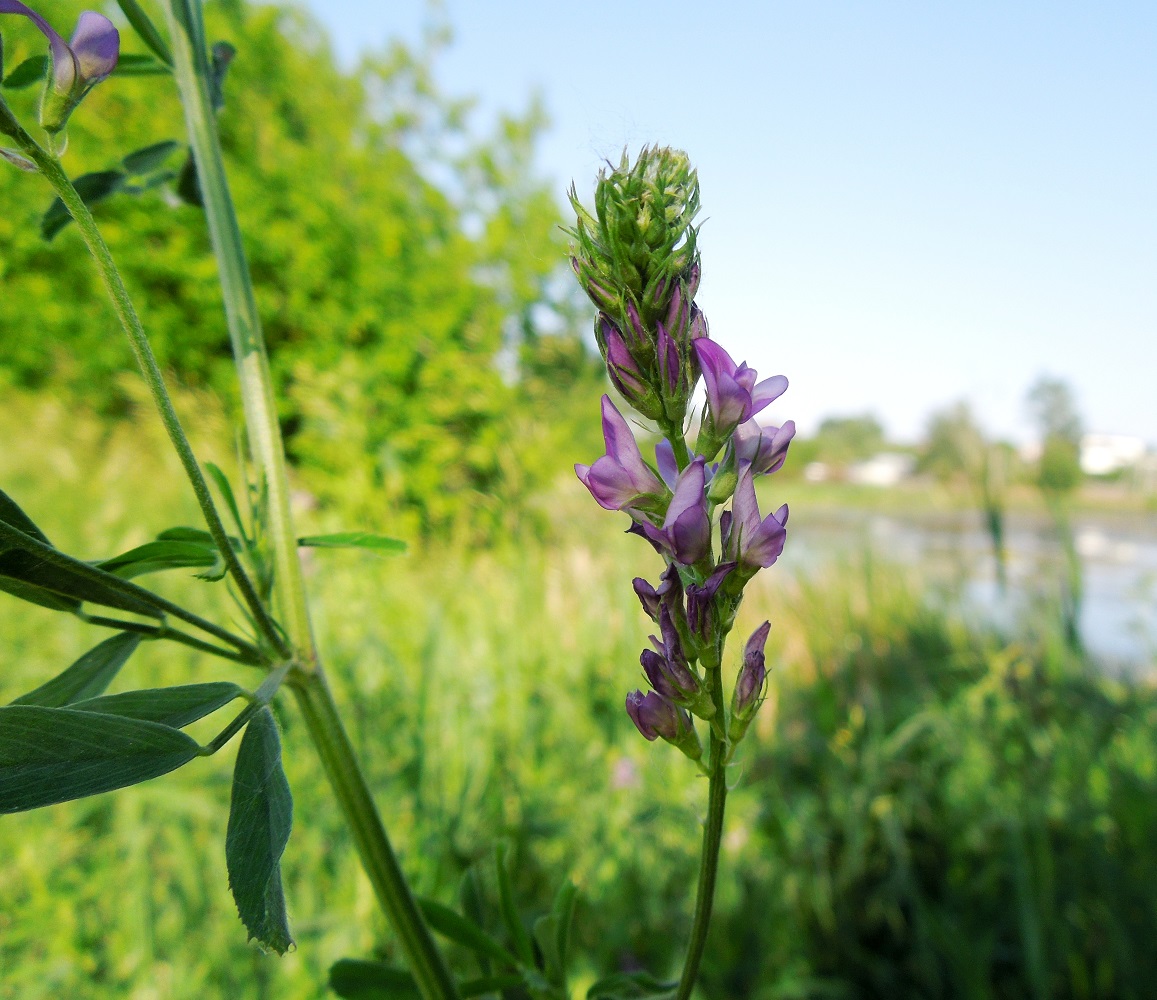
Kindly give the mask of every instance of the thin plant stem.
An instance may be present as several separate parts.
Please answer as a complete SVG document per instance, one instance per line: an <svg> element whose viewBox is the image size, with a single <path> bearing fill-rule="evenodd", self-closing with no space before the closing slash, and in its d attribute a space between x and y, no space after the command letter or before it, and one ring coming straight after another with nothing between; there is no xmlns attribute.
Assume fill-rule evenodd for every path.
<svg viewBox="0 0 1157 1000"><path fill-rule="evenodd" d="M694 917L683 968L675 1000L689 1000L696 981L710 925L716 884L727 793L726 774L727 745L712 728L709 743L709 778L708 811L705 819ZM712 696L716 706L718 716L722 719L723 701L721 670L710 670Z"/></svg>
<svg viewBox="0 0 1157 1000"><path fill-rule="evenodd" d="M85 623L102 627L132 632L157 640L170 640L218 657L253 666L265 667L264 663L256 653L250 654L223 648L204 641L165 624L154 626L141 623L85 614L79 616Z"/></svg>
<svg viewBox="0 0 1157 1000"><path fill-rule="evenodd" d="M287 468L268 360L249 270L224 165L209 86L209 68L200 0L169 0L165 5L174 62L174 77L179 88L214 253L216 257L245 416L251 456L268 492L268 533L273 552L275 600L297 661L290 681L311 736L353 836L360 857L382 907L390 921L422 996L428 1000L457 1000L458 991L444 959L414 901L337 710L314 643L290 505Z"/></svg>
<svg viewBox="0 0 1157 1000"><path fill-rule="evenodd" d="M22 149L32 159L72 216L94 260L118 318L128 337L132 351L191 485L209 531L261 634L282 657L289 653L276 623L272 619L235 552L217 510L210 490L176 412L159 365L150 345L138 315L109 250L90 212L57 159L39 146L27 133L17 136Z"/></svg>
<svg viewBox="0 0 1157 1000"><path fill-rule="evenodd" d="M174 60L174 77L179 88L212 246L217 260L227 322L239 380L251 456L268 492L268 527L274 562L274 591L279 613L302 669L312 669L314 646L291 511L288 475L271 374L247 259L226 175L209 87L209 70L200 0L171 0L165 5L170 31L170 46Z"/></svg>
<svg viewBox="0 0 1157 1000"><path fill-rule="evenodd" d="M374 891L398 937L411 971L424 998L457 998L459 994L443 958L428 930L395 854L327 685L323 671L302 674L290 682L331 784L341 805Z"/></svg>

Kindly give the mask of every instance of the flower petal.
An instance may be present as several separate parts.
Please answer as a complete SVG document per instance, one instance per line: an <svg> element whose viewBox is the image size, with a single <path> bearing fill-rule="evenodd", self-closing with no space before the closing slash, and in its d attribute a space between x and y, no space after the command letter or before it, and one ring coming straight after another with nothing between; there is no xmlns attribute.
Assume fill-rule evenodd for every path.
<svg viewBox="0 0 1157 1000"><path fill-rule="evenodd" d="M70 43L70 47L77 61L81 77L87 85L95 84L111 74L117 65L119 54L119 33L111 21L101 14L91 11L86 11L81 14Z"/></svg>

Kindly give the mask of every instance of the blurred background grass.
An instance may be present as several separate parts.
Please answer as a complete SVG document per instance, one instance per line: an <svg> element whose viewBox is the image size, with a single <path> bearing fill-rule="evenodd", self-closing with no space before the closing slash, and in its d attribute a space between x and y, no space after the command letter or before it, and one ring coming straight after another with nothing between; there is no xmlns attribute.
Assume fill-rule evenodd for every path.
<svg viewBox="0 0 1157 1000"><path fill-rule="evenodd" d="M740 631L772 618L772 692L735 772L717 914L702 987L704 997L1147 997L1153 980L1157 835L1157 698L1148 684L1110 679L1067 648L1048 618L1012 637L967 626L942 597L930 604L915 573L855 554L805 572L768 572L755 582L741 612ZM513 845L517 886L528 911L546 910L558 881L568 873L582 890L577 926L585 982L613 967L675 968L687 929L704 789L682 757L640 739L621 708L648 628L627 583L633 574L655 575L654 558L591 504L578 484L564 483L550 496L553 529L474 550L435 543L393 560L350 553L316 553L309 567L322 649L378 799L418 890L452 902L464 873L503 840ZM0 995L14 997L319 997L333 959L394 951L298 718L280 713L297 814L284 868L298 950L280 961L246 945L228 893L223 854L232 750L135 789L0 820ZM114 426L36 395L12 394L1 417L0 479L60 546L90 558L134 543L171 524L194 522L195 512L150 417ZM96 630L8 600L0 604L6 651L0 698L8 700L57 671L99 636ZM181 649L145 646L117 683L124 688L231 676L252 685L247 668L222 666ZM200 453L228 462L228 444L211 402L193 395L182 404L205 417ZM222 589L169 573L157 586L197 607L213 607ZM305 528L332 527L332 512L305 509Z"/></svg>
<svg viewBox="0 0 1157 1000"><path fill-rule="evenodd" d="M656 558L592 503L567 468L600 453L596 403L605 379L582 338L588 318L570 283L557 200L532 169L541 108L503 119L495 135L474 136L466 125L466 102L437 91L427 53L396 47L349 73L337 68L321 34L301 13L231 1L209 6L212 33L239 46L221 124L282 399L303 532L362 528L392 531L413 543L405 558L313 551L307 564L321 649L385 818L419 892L453 902L466 871L485 873L496 841L511 844L518 893L529 912L544 911L562 877L578 883L579 991L599 974L644 965L664 975L676 968L688 928L705 789L681 756L642 741L622 709L649 627L628 585L632 575L657 576ZM809 461L837 469L887 444L869 417L834 420L794 450L767 499L792 501L792 536L784 562L752 584L738 632L772 619L770 696L734 771L718 903L700 991L705 998L1148 998L1157 979L1157 707L1149 656L1115 672L1064 638L1055 590L1056 554L1013 575L1038 597L995 627L969 600L967 573L938 574L855 531L825 543L833 513L973 516L967 472L958 466L890 490L801 477ZM396 955L298 718L280 712L297 820L283 866L298 950L279 960L248 947L228 893L223 848L233 748L142 787L0 820L0 998L321 997L329 964L344 955ZM46 245L35 232L47 199L31 178L0 171L0 483L63 549L85 558L107 556L198 518L73 231ZM234 470L235 397L212 261L198 210L155 192L97 207L193 428L198 455ZM114 79L94 92L73 125L70 170L102 169L140 145L181 135L176 103L152 81ZM98 640L97 630L7 598L0 602L0 703L36 686ZM255 676L178 649L146 645L130 662L117 688ZM1151 517L1153 497L1124 479L1076 496L1085 507ZM223 590L171 573L154 580L164 593L227 620L234 612ZM1029 469L1013 467L1005 502L1010 515L1047 520ZM34 39L4 24L6 61L15 67ZM81 5L58 4L63 25Z"/></svg>

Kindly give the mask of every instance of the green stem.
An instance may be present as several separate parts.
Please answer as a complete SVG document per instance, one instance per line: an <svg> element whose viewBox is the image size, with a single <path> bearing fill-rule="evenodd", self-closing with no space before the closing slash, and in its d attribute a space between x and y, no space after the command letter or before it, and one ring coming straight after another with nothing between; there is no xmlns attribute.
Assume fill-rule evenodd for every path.
<svg viewBox="0 0 1157 1000"><path fill-rule="evenodd" d="M91 214L57 159L41 148L26 132L17 139L23 150L37 165L73 218L95 262L118 318L128 337L132 351L194 492L209 531L260 632L282 656L288 653L276 624L271 618L237 556L215 506L212 495L171 400L159 365L149 343L141 322L109 250Z"/></svg>
<svg viewBox="0 0 1157 1000"><path fill-rule="evenodd" d="M167 625L153 626L141 623L85 614L78 615L85 623L118 630L134 632L158 640L164 639L174 641L200 651L209 653L218 657L253 666L264 666L263 662L256 653L235 652L209 643Z"/></svg>
<svg viewBox="0 0 1157 1000"><path fill-rule="evenodd" d="M680 426L673 423L665 423L663 427L664 435L668 439L672 446L678 469L682 472L690 463L690 455Z"/></svg>
<svg viewBox="0 0 1157 1000"><path fill-rule="evenodd" d="M292 688L328 776L344 812L366 871L379 901L397 934L408 965L424 998L457 998L457 989L441 955L428 930L399 864L360 768L323 674L317 670L299 674Z"/></svg>
<svg viewBox="0 0 1157 1000"><path fill-rule="evenodd" d="M675 1000L688 1000L695 984L710 925L717 875L727 791L726 772L727 744L712 726L709 742L709 780L708 813L705 821L695 911L686 957ZM716 718L722 722L725 717L724 700L721 669L708 670L712 698L716 707ZM721 660L725 634L717 636L717 659Z"/></svg>
<svg viewBox="0 0 1157 1000"><path fill-rule="evenodd" d="M179 87L212 245L217 260L225 310L239 380L251 455L268 491L268 529L274 557L275 596L282 621L299 661L308 666L314 659L314 646L292 519L288 476L270 369L249 270L226 175L208 83L209 71L200 0L171 0L166 6L175 79Z"/></svg>
<svg viewBox="0 0 1157 1000"><path fill-rule="evenodd" d="M225 169L209 87L209 68L200 0L169 0L166 6L175 79L179 88L211 240L218 265L227 320L240 383L251 455L268 492L268 532L273 551L275 599L297 660L292 684L312 738L353 835L363 865L399 940L425 1000L456 1000L458 992L444 960L410 892L333 701L314 643L289 500L288 476L269 365L248 266Z"/></svg>

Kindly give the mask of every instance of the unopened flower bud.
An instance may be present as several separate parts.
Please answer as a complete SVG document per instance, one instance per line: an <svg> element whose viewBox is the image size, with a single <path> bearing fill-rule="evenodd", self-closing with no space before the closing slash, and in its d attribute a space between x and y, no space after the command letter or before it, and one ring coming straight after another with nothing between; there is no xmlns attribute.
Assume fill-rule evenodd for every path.
<svg viewBox="0 0 1157 1000"><path fill-rule="evenodd" d="M771 624L766 621L749 638L744 649L744 661L736 681L732 702L732 716L729 728L729 737L734 742L741 740L762 701L766 685L765 646Z"/></svg>
<svg viewBox="0 0 1157 1000"><path fill-rule="evenodd" d="M693 760L701 759L702 753L700 742L693 724L685 711L655 692L645 694L637 690L627 695L626 710L640 732L650 742L660 737L674 745Z"/></svg>

